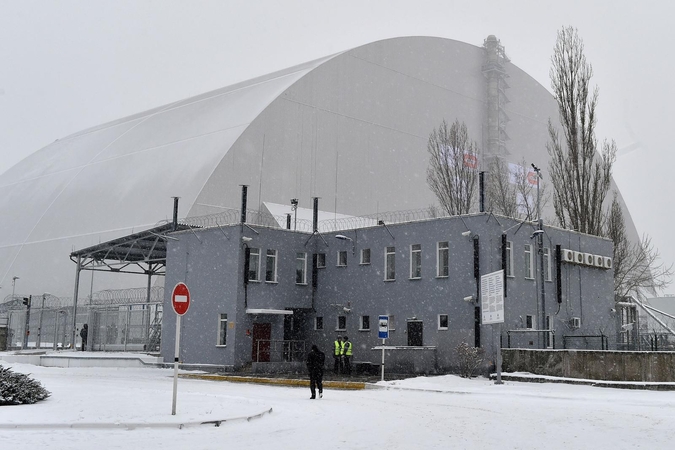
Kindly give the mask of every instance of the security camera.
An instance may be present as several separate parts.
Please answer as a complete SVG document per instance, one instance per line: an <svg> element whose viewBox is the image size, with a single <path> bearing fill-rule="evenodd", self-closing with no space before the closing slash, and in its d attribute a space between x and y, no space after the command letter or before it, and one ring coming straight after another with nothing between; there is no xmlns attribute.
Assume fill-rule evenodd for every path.
<svg viewBox="0 0 675 450"><path fill-rule="evenodd" d="M471 231L469 230L466 231L461 233L462 236L467 237L471 235Z"/></svg>
<svg viewBox="0 0 675 450"><path fill-rule="evenodd" d="M242 242L246 243L251 241L254 240L250 237L242 236L241 238Z"/></svg>
<svg viewBox="0 0 675 450"><path fill-rule="evenodd" d="M616 311L616 309L615 308L611 308L610 311L611 313L615 313Z"/></svg>
<svg viewBox="0 0 675 450"><path fill-rule="evenodd" d="M345 307L343 307L343 311L347 313L351 312L351 308Z"/></svg>
<svg viewBox="0 0 675 450"><path fill-rule="evenodd" d="M474 298L473 296L466 296L468 297L464 297L463 300L467 302L471 302L475 299Z"/></svg>

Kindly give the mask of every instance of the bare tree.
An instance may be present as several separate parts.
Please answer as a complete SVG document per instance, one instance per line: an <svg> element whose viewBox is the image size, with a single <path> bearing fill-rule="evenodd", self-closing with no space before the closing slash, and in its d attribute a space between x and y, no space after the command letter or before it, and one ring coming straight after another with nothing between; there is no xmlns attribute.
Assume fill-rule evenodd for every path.
<svg viewBox="0 0 675 450"><path fill-rule="evenodd" d="M477 144L469 139L466 125L456 120L449 128L444 119L438 129L433 129L428 141L428 150L430 158L427 174L427 182L439 201L442 208L450 215L465 214L469 212L475 193L478 175L477 170Z"/></svg>
<svg viewBox="0 0 675 450"><path fill-rule="evenodd" d="M630 243L627 237L623 213L615 193L606 224L606 236L614 241L613 267L614 271L614 294L621 298L632 294L639 298L643 298L645 291L653 295L656 291L665 288L670 284L673 273L673 265L667 266L661 262L659 252L651 243L651 238L644 234L640 242Z"/></svg>
<svg viewBox="0 0 675 450"><path fill-rule="evenodd" d="M524 159L518 164L510 164L499 157L494 157L488 164L488 180L486 188L486 195L488 199L488 208L494 212L510 217L521 218L527 220L534 220L536 215L536 176L535 172L529 169ZM542 209L544 210L549 198L546 188L546 184L541 182L539 195Z"/></svg>
<svg viewBox="0 0 675 450"><path fill-rule="evenodd" d="M564 141L561 141L558 130L549 118L549 127L550 142L546 145L550 156L549 172L554 189L553 200L556 217L561 227L570 228L588 234L601 235L606 214L603 208L603 204L610 187L612 167L616 157L616 146L614 142L603 142L601 154L598 153L598 143L595 135L596 117L595 113L598 97L598 88L590 90L589 83L593 73L591 65L586 61L582 41L573 27L567 27L558 32L557 40L552 59L550 75L554 96L557 100Z"/></svg>

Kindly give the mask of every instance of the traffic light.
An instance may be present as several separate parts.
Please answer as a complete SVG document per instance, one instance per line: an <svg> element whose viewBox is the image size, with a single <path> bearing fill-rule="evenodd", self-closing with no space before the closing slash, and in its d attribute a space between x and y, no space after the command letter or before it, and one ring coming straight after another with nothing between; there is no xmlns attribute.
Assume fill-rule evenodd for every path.
<svg viewBox="0 0 675 450"><path fill-rule="evenodd" d="M31 297L24 297L23 300L23 304L27 306L28 307L30 307L31 303Z"/></svg>

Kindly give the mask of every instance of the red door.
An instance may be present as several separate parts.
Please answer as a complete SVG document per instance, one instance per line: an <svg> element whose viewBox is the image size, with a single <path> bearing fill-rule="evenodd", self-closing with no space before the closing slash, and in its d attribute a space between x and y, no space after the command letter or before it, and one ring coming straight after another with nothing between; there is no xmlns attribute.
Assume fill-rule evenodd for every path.
<svg viewBox="0 0 675 450"><path fill-rule="evenodd" d="M269 362L270 360L271 323L253 323L253 335L252 358L252 362Z"/></svg>

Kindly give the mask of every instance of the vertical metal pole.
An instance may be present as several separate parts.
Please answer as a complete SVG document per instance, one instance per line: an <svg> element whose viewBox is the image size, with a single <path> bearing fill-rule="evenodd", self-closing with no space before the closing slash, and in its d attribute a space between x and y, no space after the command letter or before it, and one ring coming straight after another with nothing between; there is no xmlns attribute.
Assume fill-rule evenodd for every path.
<svg viewBox="0 0 675 450"><path fill-rule="evenodd" d="M125 319L126 319L125 325L124 352L128 351L127 350L127 344L129 336L130 320L130 310L131 306L126 307L126 315Z"/></svg>
<svg viewBox="0 0 675 450"><path fill-rule="evenodd" d="M22 348L27 350L28 346L28 341L30 329L30 312L32 300L32 296L29 296L26 312L25 328L24 329L23 343Z"/></svg>
<svg viewBox="0 0 675 450"><path fill-rule="evenodd" d="M42 297L40 312L39 317L38 332L37 339L36 348L41 348L41 330L43 322L43 316L45 301L46 294L43 294Z"/></svg>
<svg viewBox="0 0 675 450"><path fill-rule="evenodd" d="M385 363L385 348L384 350L385 343L385 339L382 339L382 352L381 371L381 381L384 381Z"/></svg>
<svg viewBox="0 0 675 450"><path fill-rule="evenodd" d="M145 341L144 350L150 350L149 347L150 341L149 343L150 331L150 312L151 292L152 280L151 282L152 272L149 268L148 273L147 293L146 298L146 309L144 313L145 315L145 330L144 335Z"/></svg>
<svg viewBox="0 0 675 450"><path fill-rule="evenodd" d="M81 256L78 255L77 260L75 284L74 290L73 303L72 333L71 344L73 350L75 349L76 341L77 312L77 303L79 292L79 283L81 268Z"/></svg>
<svg viewBox="0 0 675 450"><path fill-rule="evenodd" d="M172 411L172 415L176 415L177 388L178 371L179 359L180 337L181 315L177 314L176 325L175 349L174 368L173 392Z"/></svg>
<svg viewBox="0 0 675 450"><path fill-rule="evenodd" d="M497 354L496 362L497 378L495 384L501 385L503 382L501 378L502 370L502 355L500 339L501 335L501 322L497 324L496 346ZM494 326L493 329L494 331Z"/></svg>
<svg viewBox="0 0 675 450"><path fill-rule="evenodd" d="M53 346L53 350L57 350L58 330L59 326L58 325L59 312L55 310L54 323L54 333Z"/></svg>

